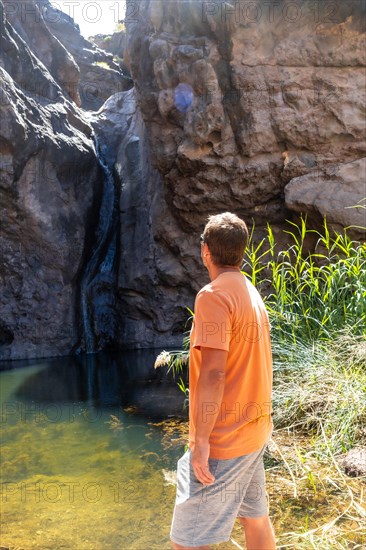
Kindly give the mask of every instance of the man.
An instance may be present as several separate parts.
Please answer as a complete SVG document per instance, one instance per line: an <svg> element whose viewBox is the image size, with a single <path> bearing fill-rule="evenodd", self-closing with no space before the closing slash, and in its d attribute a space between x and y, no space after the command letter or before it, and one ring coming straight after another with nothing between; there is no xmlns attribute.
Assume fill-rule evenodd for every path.
<svg viewBox="0 0 366 550"><path fill-rule="evenodd" d="M248 238L246 223L231 212L210 217L201 238L201 257L212 281L198 292L195 303L195 314L190 340L189 385L190 389L189 448L177 463L177 492L170 536L174 550L194 549L209 550L209 545L229 540L236 516L243 525L247 550L275 550L274 532L268 515L263 454L273 429L271 400L272 392L272 360L268 316L259 293L240 271Z"/></svg>

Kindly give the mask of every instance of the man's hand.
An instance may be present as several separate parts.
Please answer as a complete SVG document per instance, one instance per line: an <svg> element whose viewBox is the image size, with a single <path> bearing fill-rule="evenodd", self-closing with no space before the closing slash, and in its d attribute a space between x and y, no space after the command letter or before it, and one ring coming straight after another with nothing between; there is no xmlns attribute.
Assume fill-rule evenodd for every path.
<svg viewBox="0 0 366 550"><path fill-rule="evenodd" d="M205 485L211 485L215 480L209 469L208 461L210 449L209 442L206 443L195 443L192 451L191 460L192 467L196 477L198 481Z"/></svg>

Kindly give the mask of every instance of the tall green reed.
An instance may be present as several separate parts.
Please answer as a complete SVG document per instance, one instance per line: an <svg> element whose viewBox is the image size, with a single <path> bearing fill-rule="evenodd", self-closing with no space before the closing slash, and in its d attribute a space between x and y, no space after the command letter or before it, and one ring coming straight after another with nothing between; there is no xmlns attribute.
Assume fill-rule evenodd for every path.
<svg viewBox="0 0 366 550"><path fill-rule="evenodd" d="M309 229L305 218L301 218L299 225L288 221L291 229L283 231L288 235L289 243L287 248L278 252L272 228L267 224L267 236L255 245L252 231L243 267L243 271L257 288L266 294L265 300L272 322L273 332L286 337L291 336L295 342L299 337L308 340L328 339L344 326L352 325L354 333L361 334L365 327L366 315L366 243L353 242L346 231L331 234L325 218L322 230ZM307 251L307 242L310 238L316 241L313 251Z"/></svg>

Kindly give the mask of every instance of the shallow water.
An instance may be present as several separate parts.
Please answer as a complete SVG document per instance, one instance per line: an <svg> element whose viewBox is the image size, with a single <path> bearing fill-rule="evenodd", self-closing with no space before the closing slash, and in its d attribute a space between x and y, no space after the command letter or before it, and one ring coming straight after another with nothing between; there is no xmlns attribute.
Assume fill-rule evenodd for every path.
<svg viewBox="0 0 366 550"><path fill-rule="evenodd" d="M183 443L167 451L162 444L162 430L151 424L151 416L159 418L182 408L182 397L175 385L160 379L152 367L156 352L130 352L116 356L105 355L2 364L2 368L13 368L0 372L2 445L1 472L2 489L1 500L2 514L1 547L15 549L43 549L104 550L121 548L134 550L170 548L169 532L176 488L171 482L171 472L175 470L176 461L183 452ZM131 405L138 407L142 414L131 413Z"/></svg>
<svg viewBox="0 0 366 550"><path fill-rule="evenodd" d="M1 519L0 550L40 549L45 550L166 550L170 548L169 533L175 496L174 475L177 460L183 452L184 442L168 448L163 443L163 430L152 422L182 410L183 394L164 375L164 370L155 371L153 365L157 351L115 354L26 362L0 363L0 383L1 457ZM267 459L267 485L271 515L281 549L315 548L310 540L300 545L302 533L326 524L349 506L349 487L356 502L364 507L364 489L361 481L349 479L346 486L328 462L322 464L309 460L314 455L312 438L287 433L284 427L275 433L276 444L288 458L285 464L281 455L272 451ZM315 543L319 550L333 548L366 548L360 512L352 509L349 515L342 518L342 526L334 525L346 544L334 546L326 540ZM221 550L231 550L244 543L239 523L233 528L232 541L212 546ZM179 431L168 436L173 439L180 438ZM294 497L294 485L299 493ZM304 456L308 468L304 470Z"/></svg>

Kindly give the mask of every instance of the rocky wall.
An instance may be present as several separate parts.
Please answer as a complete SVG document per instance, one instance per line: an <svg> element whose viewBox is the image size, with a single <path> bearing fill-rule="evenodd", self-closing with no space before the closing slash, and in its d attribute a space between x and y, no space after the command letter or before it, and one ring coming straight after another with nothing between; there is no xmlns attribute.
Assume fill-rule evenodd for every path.
<svg viewBox="0 0 366 550"><path fill-rule="evenodd" d="M32 8L39 23L18 15L10 2L1 3L0 188L1 225L0 308L0 359L70 354L79 349L102 349L109 347L178 346L197 291L208 279L200 260L199 237L208 215L231 209L255 226L259 238L270 221L277 236L286 219L303 212L315 227L325 214L335 229L353 225L353 236L364 238L365 210L359 207L365 197L365 0L349 0L345 3L300 1L212 2L160 0L134 2L128 18L125 56L135 84L133 90L113 65L113 60L81 37L75 23L63 15L56 20L57 10L47 1L25 0L19 4ZM98 92L82 96L91 81ZM106 201L106 176L110 195Z"/></svg>
<svg viewBox="0 0 366 550"><path fill-rule="evenodd" d="M190 315L186 306L193 307L194 296L207 277L200 263L198 237L193 234L185 234L171 213L164 196L164 184L161 175L151 164L150 149L144 122L136 102L135 89L112 96L96 114L90 119L100 142L109 144L105 151L110 165L114 169L116 178L120 183L120 257L118 273L116 312L118 316L116 339L119 347L128 348L181 346L182 334L188 328L185 324Z"/></svg>
<svg viewBox="0 0 366 550"><path fill-rule="evenodd" d="M80 342L78 311L79 275L93 238L102 186L102 175L92 137L92 128L74 102L70 101L56 80L46 67L34 54L25 40L26 36L21 20L10 23L0 2L1 13L0 92L0 200L1 222L0 247L0 359L12 359L70 354ZM53 43L66 63L64 69L69 68L75 74L75 67L62 46Z"/></svg>
<svg viewBox="0 0 366 550"><path fill-rule="evenodd" d="M315 225L325 213L336 226L365 224L365 210L349 207L359 204L365 197L365 163L361 160L365 155L365 2L358 0L344 2L276 1L239 2L180 0L139 1L135 20L129 22L127 51L131 71L136 86L138 102L148 130L153 162L164 177L165 195L171 213L178 222L184 235L192 231L199 232L208 213L231 210L262 227L265 223L280 224L295 211L307 212Z"/></svg>

